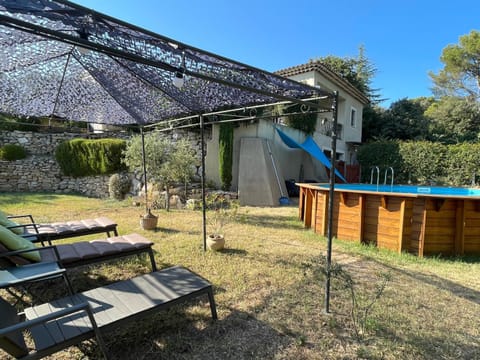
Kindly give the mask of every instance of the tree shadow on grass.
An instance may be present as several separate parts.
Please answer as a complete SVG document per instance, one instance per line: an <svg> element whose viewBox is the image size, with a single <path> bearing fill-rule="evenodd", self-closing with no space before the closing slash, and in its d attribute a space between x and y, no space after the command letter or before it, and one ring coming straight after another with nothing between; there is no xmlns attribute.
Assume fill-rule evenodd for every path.
<svg viewBox="0 0 480 360"><path fill-rule="evenodd" d="M211 319L209 311L205 311L208 306L200 300L177 305L167 310L163 310L143 320L128 324L108 334L103 334L111 358L128 360L147 359L158 359L179 360L194 359L225 360L260 359L273 359L274 355L289 343L289 339L283 336L265 323L256 319L246 312L233 310L225 317L215 321ZM87 347L83 346L82 351L90 359L98 359L98 348L94 346ZM192 306L200 305L202 309L198 311L192 311Z"/></svg>
<svg viewBox="0 0 480 360"><path fill-rule="evenodd" d="M161 233L172 234L176 234L181 232L183 232L177 229L172 228L168 228L161 226L157 226L154 230L155 233Z"/></svg>
<svg viewBox="0 0 480 360"><path fill-rule="evenodd" d="M248 253L247 251L242 249L224 248L223 250L219 251L219 253L227 255L231 255L244 256L248 255Z"/></svg>
<svg viewBox="0 0 480 360"><path fill-rule="evenodd" d="M470 342L462 333L463 339L454 338L452 333L441 336L432 335L428 330L415 332L411 331L405 334L399 335L396 329L386 326L381 327L382 337L391 339L392 343L407 344L410 349L405 351L403 355L405 359L427 359L431 360L444 359L480 359L480 344L477 339L470 339Z"/></svg>
<svg viewBox="0 0 480 360"><path fill-rule="evenodd" d="M379 261L368 256L368 260L359 260L355 263L350 263L345 267L351 267L350 271L356 272L369 268L364 261L371 261L376 267L391 270L394 278L398 277L402 283L412 283L412 291L410 295L402 291L396 301L410 303L411 314L393 314L397 321L401 321L400 325L396 323L392 325L379 319L379 325L377 331L377 337L388 339L390 343L399 349L404 346L404 359L452 359L456 358L467 359L480 358L480 343L474 335L461 330L470 323L474 330L479 322L471 310L459 308L453 298L451 302L452 312L441 312L443 303L434 301L430 302L429 299L423 299L418 303L413 303L412 297L414 293L413 288L421 288L428 285L442 292L446 292L451 296L472 302L476 307L480 302L480 292L450 280L434 275L399 268ZM422 318L428 323L428 313L439 316L438 321L433 321L435 325L433 329L428 328L426 324L422 324ZM452 322L458 324L459 328L451 327ZM460 319L454 319L461 314L466 314ZM443 335L442 331L444 328L448 329ZM419 311L418 316L415 311Z"/></svg>
<svg viewBox="0 0 480 360"><path fill-rule="evenodd" d="M381 263L371 258L371 260L379 264L384 267L392 270L401 274L409 277L421 283L427 284L441 290L447 291L453 295L470 301L480 305L480 291L475 290L436 275L429 274L425 274L418 272L410 271L402 269L383 263Z"/></svg>
<svg viewBox="0 0 480 360"><path fill-rule="evenodd" d="M59 195L48 193L37 193L33 196L29 193L23 194L25 193L10 193L0 192L0 196L2 200L2 204L7 205L14 205L20 202L25 202L28 197L28 203L40 204L44 204L49 203L61 197Z"/></svg>
<svg viewBox="0 0 480 360"><path fill-rule="evenodd" d="M160 311L152 316L120 328L114 332L103 335L113 359L226 359L288 359L292 358L315 359L322 358L319 353L330 359L358 358L356 351L360 345L373 358L381 358L381 354L389 356L399 356L405 348L405 359L422 359L455 358L479 358L480 346L476 339L470 339L459 334L453 338L446 334L444 339L438 334L433 334L427 330L423 331L409 330L408 323L402 323L403 333L398 335L396 327L380 319L377 333L366 342L356 342L349 333L343 315L335 312L328 318L321 314L323 299L318 280L306 277L290 285L274 289L265 293L258 302L252 300L247 311L237 310L246 299L236 299L233 304L225 305L218 302L218 295L229 291L224 288L216 287L215 292L220 317L219 321L212 321L206 299L198 299ZM89 358L96 359L99 349L95 346L90 349L83 349ZM108 279L99 277L90 279L95 285ZM71 352L62 358L69 358ZM401 321L408 322L408 318Z"/></svg>

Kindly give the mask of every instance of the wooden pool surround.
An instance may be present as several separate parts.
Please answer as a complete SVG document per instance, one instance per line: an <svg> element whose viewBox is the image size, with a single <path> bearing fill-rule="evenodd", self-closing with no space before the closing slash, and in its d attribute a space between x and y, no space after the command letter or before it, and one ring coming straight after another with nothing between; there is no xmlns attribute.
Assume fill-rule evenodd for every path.
<svg viewBox="0 0 480 360"><path fill-rule="evenodd" d="M335 189L333 215L332 235L341 240L376 244L377 247L388 249L398 252L410 252L421 257L425 255L480 255L480 197L462 197L456 196L401 193L390 193L353 190ZM306 228L313 228L315 232L323 236L327 236L329 189L315 184L300 183L299 208L299 218L303 221Z"/></svg>

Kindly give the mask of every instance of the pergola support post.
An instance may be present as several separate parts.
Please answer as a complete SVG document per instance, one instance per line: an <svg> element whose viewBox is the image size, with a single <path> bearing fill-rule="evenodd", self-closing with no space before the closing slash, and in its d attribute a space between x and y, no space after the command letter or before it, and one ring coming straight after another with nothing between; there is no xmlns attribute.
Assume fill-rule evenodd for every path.
<svg viewBox="0 0 480 360"><path fill-rule="evenodd" d="M330 311L330 299L331 265L333 230L333 218L334 196L336 160L337 131L338 115L337 107L338 105L338 91L334 91L334 98L332 107L333 115L333 121L331 134L332 144L332 151L329 188L328 215L327 251L326 262L326 271L325 294L325 306L324 310L327 315Z"/></svg>
<svg viewBox="0 0 480 360"><path fill-rule="evenodd" d="M149 213L148 200L147 178L146 159L145 142L143 125L142 127L140 127L141 136L142 150L143 173L144 178L145 198L145 204L146 214Z"/></svg>
<svg viewBox="0 0 480 360"><path fill-rule="evenodd" d="M201 163L202 167L201 176L201 183L202 205L202 219L203 241L203 247L204 253L207 249L206 241L207 237L206 220L206 191L205 186L206 188L205 181L205 145L204 122L204 116L200 114L199 118L200 122L201 142Z"/></svg>

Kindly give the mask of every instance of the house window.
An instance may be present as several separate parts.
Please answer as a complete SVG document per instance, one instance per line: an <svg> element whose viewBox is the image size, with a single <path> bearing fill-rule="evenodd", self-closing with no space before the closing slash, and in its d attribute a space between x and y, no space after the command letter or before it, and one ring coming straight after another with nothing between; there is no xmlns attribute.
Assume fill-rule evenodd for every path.
<svg viewBox="0 0 480 360"><path fill-rule="evenodd" d="M357 121L356 117L357 111L356 109L352 107L351 109L350 116L350 123L351 127L356 128L357 126Z"/></svg>

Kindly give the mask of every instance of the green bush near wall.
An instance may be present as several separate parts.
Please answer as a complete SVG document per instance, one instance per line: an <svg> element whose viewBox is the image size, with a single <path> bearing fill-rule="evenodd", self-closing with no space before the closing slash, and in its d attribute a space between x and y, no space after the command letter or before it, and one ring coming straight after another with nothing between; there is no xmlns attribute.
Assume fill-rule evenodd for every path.
<svg viewBox="0 0 480 360"><path fill-rule="evenodd" d="M56 148L55 157L64 175L76 177L99 175L106 175L125 170L125 166L122 162L122 152L126 147L126 141L119 139L100 139L96 140L84 139L73 139L62 143Z"/></svg>
<svg viewBox="0 0 480 360"><path fill-rule="evenodd" d="M13 144L7 144L5 145L0 147L0 160L12 161L17 160L24 159L27 155L26 151L22 146Z"/></svg>
<svg viewBox="0 0 480 360"><path fill-rule="evenodd" d="M434 183L439 185L466 186L480 183L480 144L474 143L466 143L451 145L446 145L439 143L423 141L412 142L390 141L382 141L364 144L360 147L357 157L362 169L362 182L370 182L371 168L377 165L380 169L380 182L383 183L385 170L390 166L395 170L394 182L399 183L429 184Z"/></svg>

